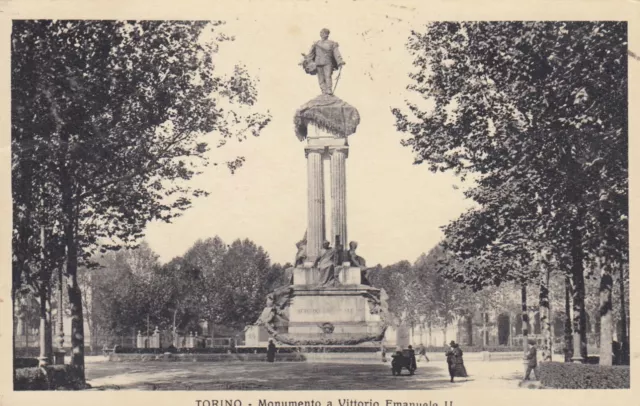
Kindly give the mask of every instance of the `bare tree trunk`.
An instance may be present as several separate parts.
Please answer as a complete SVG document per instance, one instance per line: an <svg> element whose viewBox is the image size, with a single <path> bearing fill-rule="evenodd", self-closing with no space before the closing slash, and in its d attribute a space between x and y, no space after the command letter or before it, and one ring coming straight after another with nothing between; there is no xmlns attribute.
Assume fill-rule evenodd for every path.
<svg viewBox="0 0 640 406"><path fill-rule="evenodd" d="M41 249L39 275L40 273L40 286L38 290L39 298L40 310L39 314L40 318L39 333L40 339L39 343L40 349L39 360L40 366L45 366L51 363L52 354L51 349L50 311L48 290L50 287L50 282L47 277L47 259L45 253L46 249L45 232L44 226L40 227L40 247Z"/></svg>
<svg viewBox="0 0 640 406"><path fill-rule="evenodd" d="M619 278L620 298L620 314L621 328L619 340L621 346L620 363L624 365L630 365L629 338L627 323L626 301L625 288L624 284L625 282L625 265L621 263L620 266Z"/></svg>
<svg viewBox="0 0 640 406"><path fill-rule="evenodd" d="M41 286L39 290L39 306L40 304L39 313L40 320L39 329L39 358L38 356L40 366L47 366L50 362L50 354L47 353L47 335L46 331L47 323L47 316L46 293L46 286Z"/></svg>
<svg viewBox="0 0 640 406"><path fill-rule="evenodd" d="M26 318L25 316L25 321L22 323L28 323L26 324L25 333L25 346L27 354L27 358L29 355L29 334L31 322L30 318L27 316Z"/></svg>
<svg viewBox="0 0 640 406"><path fill-rule="evenodd" d="M448 324L445 320L443 330L443 346L447 346L447 330Z"/></svg>
<svg viewBox="0 0 640 406"><path fill-rule="evenodd" d="M510 311L509 313L509 333L508 338L509 346L512 347L513 347L513 332L515 324L515 318L514 318L512 313Z"/></svg>
<svg viewBox="0 0 640 406"><path fill-rule="evenodd" d="M485 312L483 312L482 315L483 329L482 327L483 342L483 346L486 348L488 344L487 341L487 322L488 314Z"/></svg>
<svg viewBox="0 0 640 406"><path fill-rule="evenodd" d="M613 364L612 351L613 334L612 303L612 297L613 281L609 265L604 258L598 258L601 273L600 288L600 347L599 364L609 366Z"/></svg>
<svg viewBox="0 0 640 406"><path fill-rule="evenodd" d="M523 283L521 289L521 294L522 316L522 328L523 346L523 350L526 355L528 348L528 339L529 319L527 301L527 292L526 285L527 284Z"/></svg>
<svg viewBox="0 0 640 406"><path fill-rule="evenodd" d="M53 363L53 343L52 320L51 292L51 286L50 283L46 290L46 326L45 332L46 352L48 355L48 359L49 363Z"/></svg>
<svg viewBox="0 0 640 406"><path fill-rule="evenodd" d="M173 332L173 343L174 347L178 348L178 337L176 324L177 310L178 312L177 308L175 308L173 314L173 328L172 326Z"/></svg>
<svg viewBox="0 0 640 406"><path fill-rule="evenodd" d="M15 291L16 289L15 285L16 285L15 281L12 281L11 299L12 301L12 314L13 330L12 339L13 359L17 358L16 349L16 336L18 332L17 329L17 323L15 322L16 314L16 295ZM14 386L16 381L16 369L12 364L13 378ZM14 389L15 391L15 386Z"/></svg>
<svg viewBox="0 0 640 406"><path fill-rule="evenodd" d="M71 345L72 349L71 358L71 364L78 369L79 377L83 382L85 381L84 364L84 357L85 353L84 344L84 322L83 317L82 294L78 284L77 274L78 266L78 259L77 244L75 232L75 216L72 198L72 191L67 179L63 185L63 206L65 217L65 234L67 254L67 291L69 302L71 317Z"/></svg>
<svg viewBox="0 0 640 406"><path fill-rule="evenodd" d="M570 277L566 276L565 279L565 313L564 332L565 354L565 362L570 362L573 355L573 335L572 324L571 311L572 307L571 305L572 289Z"/></svg>
<svg viewBox="0 0 640 406"><path fill-rule="evenodd" d="M572 231L572 254L572 264L571 271L573 286L573 343L574 353L572 359L575 362L584 363L587 358L587 339L586 322L585 299L584 269L582 248L580 245L581 240L579 231L575 225Z"/></svg>
<svg viewBox="0 0 640 406"><path fill-rule="evenodd" d="M551 334L551 313L549 295L549 287L550 271L547 265L543 263L540 275L540 290L539 297L540 317L543 339L543 344L541 349L542 361L552 361L552 343L553 345Z"/></svg>

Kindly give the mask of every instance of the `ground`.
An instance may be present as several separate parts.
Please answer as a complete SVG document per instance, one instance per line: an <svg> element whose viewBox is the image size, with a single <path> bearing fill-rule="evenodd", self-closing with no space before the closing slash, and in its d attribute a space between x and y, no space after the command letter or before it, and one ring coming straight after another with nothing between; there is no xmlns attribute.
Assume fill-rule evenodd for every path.
<svg viewBox="0 0 640 406"><path fill-rule="evenodd" d="M450 384L446 363L437 361L419 363L415 376L409 376L407 370L403 371L403 376L397 377L391 376L390 364L380 364L285 362L268 363L264 362L245 362L223 363L199 362L162 362L158 361L129 363L111 362L89 362L86 366L87 379L94 389L103 390L120 389L155 390L359 390L482 389L503 389L518 388L523 372L523 365L521 360L506 361L470 361L465 363L470 376L466 378L456 378L456 382Z"/></svg>

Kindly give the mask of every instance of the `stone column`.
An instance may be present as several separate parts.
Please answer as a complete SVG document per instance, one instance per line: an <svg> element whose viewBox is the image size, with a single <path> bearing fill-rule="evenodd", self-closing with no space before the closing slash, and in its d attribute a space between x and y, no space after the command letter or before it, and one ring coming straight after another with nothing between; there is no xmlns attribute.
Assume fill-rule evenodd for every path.
<svg viewBox="0 0 640 406"><path fill-rule="evenodd" d="M330 157L331 181L332 217L332 226L330 240L333 246L335 243L336 236L339 236L340 242L345 249L348 249L346 213L346 180L345 165L348 154L348 147L345 146L341 147L329 147Z"/></svg>
<svg viewBox="0 0 640 406"><path fill-rule="evenodd" d="M321 251L322 244L325 239L324 230L324 192L323 169L323 157L324 147L306 147L305 152L307 159L308 191L308 215L307 238L307 261L314 262L318 258Z"/></svg>

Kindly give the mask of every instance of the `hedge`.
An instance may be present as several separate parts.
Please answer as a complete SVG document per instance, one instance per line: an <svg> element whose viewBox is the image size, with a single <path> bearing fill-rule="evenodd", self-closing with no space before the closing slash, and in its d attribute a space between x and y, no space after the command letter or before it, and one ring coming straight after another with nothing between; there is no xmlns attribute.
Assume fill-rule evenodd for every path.
<svg viewBox="0 0 640 406"><path fill-rule="evenodd" d="M468 346L460 345L460 347L464 353L481 352L487 351L488 352L524 352L523 347L519 346L505 346L501 345L497 346ZM450 346L430 346L425 348L427 353L444 353L449 350ZM386 352L395 352L397 347L395 346L386 346L385 348ZM418 352L418 345L412 345L413 349Z"/></svg>
<svg viewBox="0 0 640 406"><path fill-rule="evenodd" d="M562 389L626 389L630 388L630 370L629 366L605 366L586 364L570 363L547 362L540 363L538 367L539 379L543 386L551 388Z"/></svg>
<svg viewBox="0 0 640 406"><path fill-rule="evenodd" d="M70 365L54 365L43 368L36 367L22 368L15 369L14 390L50 390L69 389L73 390L82 389L86 387L80 378L76 368Z"/></svg>
<svg viewBox="0 0 640 406"><path fill-rule="evenodd" d="M40 349L37 347L18 347L14 348L14 357L34 358L38 357L40 353Z"/></svg>
<svg viewBox="0 0 640 406"><path fill-rule="evenodd" d="M173 362L266 362L266 354L240 354L234 353L230 354L226 353L222 354L165 354L160 355L148 354L128 354L116 353L109 356L109 362L152 362L156 361ZM299 353L293 354L279 354L274 358L278 362L301 362L306 361L305 355Z"/></svg>
<svg viewBox="0 0 640 406"><path fill-rule="evenodd" d="M227 353L248 354L266 354L267 350L266 346L258 347L219 347L197 348L135 348L117 347L115 353L120 354L124 354L159 355L168 352L174 354L223 354ZM358 346L307 346L297 347L279 346L276 351L281 354L298 353L324 353L328 352L337 353L374 353L380 351L380 347Z"/></svg>
<svg viewBox="0 0 640 406"><path fill-rule="evenodd" d="M251 347L244 346L240 347L231 347L225 346L201 348L177 348L173 347L161 348L140 348L122 347L118 346L114 353L123 354L152 354L159 355L168 352L174 354L223 354L227 353L248 354L266 354L267 346ZM283 354L296 353L375 353L380 351L380 346L277 346L277 352ZM520 347L498 346L477 347L473 346L468 347L462 346L463 351L466 353L487 351L490 352L521 352L524 350ZM450 347L432 347L425 347L427 352L434 353L445 353ZM386 353L393 352L396 350L396 346L385 346ZM417 350L417 346L414 346L414 350Z"/></svg>
<svg viewBox="0 0 640 406"><path fill-rule="evenodd" d="M36 358L14 358L14 363L13 365L14 369L23 368L29 368L38 367L39 365L39 360Z"/></svg>

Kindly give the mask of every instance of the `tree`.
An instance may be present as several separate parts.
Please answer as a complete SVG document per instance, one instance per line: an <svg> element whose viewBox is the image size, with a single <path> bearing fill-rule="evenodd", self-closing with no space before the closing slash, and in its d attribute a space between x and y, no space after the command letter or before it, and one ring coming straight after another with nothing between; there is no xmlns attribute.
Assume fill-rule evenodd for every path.
<svg viewBox="0 0 640 406"><path fill-rule="evenodd" d="M422 254L414 264L410 286L411 291L416 292L413 296L412 304L422 311L420 313L425 314L429 321L442 327L443 335L443 345L446 345L446 332L449 325L460 316L467 315L472 304L470 295L454 282L447 279L438 273L438 265L440 261L445 260L446 254L440 245L436 245L427 255Z"/></svg>
<svg viewBox="0 0 640 406"><path fill-rule="evenodd" d="M405 260L385 267L378 265L370 270L367 276L372 286L385 290L388 296L388 309L390 314L399 322L405 321L406 317L411 317L412 313L408 311L409 293L407 281L407 277L411 269L411 263Z"/></svg>
<svg viewBox="0 0 640 406"><path fill-rule="evenodd" d="M398 129L411 135L402 142L414 150L417 163L427 162L432 171L452 170L463 178L473 175L477 185L465 194L481 206L465 215L445 233L450 238L456 235L459 243L451 250L465 258L473 251L515 259L523 270L536 253L548 248L561 272L571 276L573 300L575 345L581 358L586 358L584 265L593 261L593 254L598 251L609 262L625 257L628 234L627 183L626 24L606 22L482 22L478 23L431 23L424 34L414 32L408 45L418 71L410 75L414 82L409 88L421 96L423 103L408 103L408 111L394 110ZM482 279L481 286L502 279L512 271L503 267L506 273ZM454 228L466 230L462 235L452 233ZM525 273L524 280L534 280L536 276ZM427 100L434 108L424 108Z"/></svg>
<svg viewBox="0 0 640 406"><path fill-rule="evenodd" d="M95 330L114 335L131 335L134 331L146 329L147 315L153 316L153 322L157 324L161 321L167 300L169 296L164 292L153 291L152 282L156 277L156 273L160 266L157 255L146 244L142 244L138 249L127 249L116 252L111 252L96 260L99 264L98 268L90 271L89 288L91 295L91 314Z"/></svg>
<svg viewBox="0 0 640 406"><path fill-rule="evenodd" d="M54 192L48 204L56 208L61 225L60 234L66 245L68 293L72 317L72 364L84 371L84 341L82 301L77 279L78 265L89 259L98 248L103 250L135 245L143 235L145 225L152 220L168 221L190 206L192 198L205 194L203 190L192 190L186 184L208 161L208 147L202 135L213 132L220 136L217 146L223 146L228 139L245 139L248 133L257 136L270 119L259 113L243 113L243 106L250 110L257 96L253 82L244 68L238 66L230 77L215 76L214 69L219 43L233 39L218 30L222 22L108 21L14 21L12 36L12 151L15 171L25 172L24 182L47 178ZM34 230L25 230L19 221L13 230L20 235L16 240L25 241ZM29 192L13 201L18 213L29 198ZM19 263L27 256L22 243L14 243ZM242 164L243 157L226 162L232 172ZM43 169L31 174L26 166L35 160Z"/></svg>
<svg viewBox="0 0 640 406"><path fill-rule="evenodd" d="M184 263L195 268L200 270L203 280L204 293L202 293L201 304L202 315L207 319L209 328L209 334L214 335L213 327L219 320L219 316L224 310L220 295L217 294L219 281L218 277L222 271L221 268L222 262L227 251L227 245L217 235L213 238L209 238L205 240L198 240L194 244L182 257Z"/></svg>

